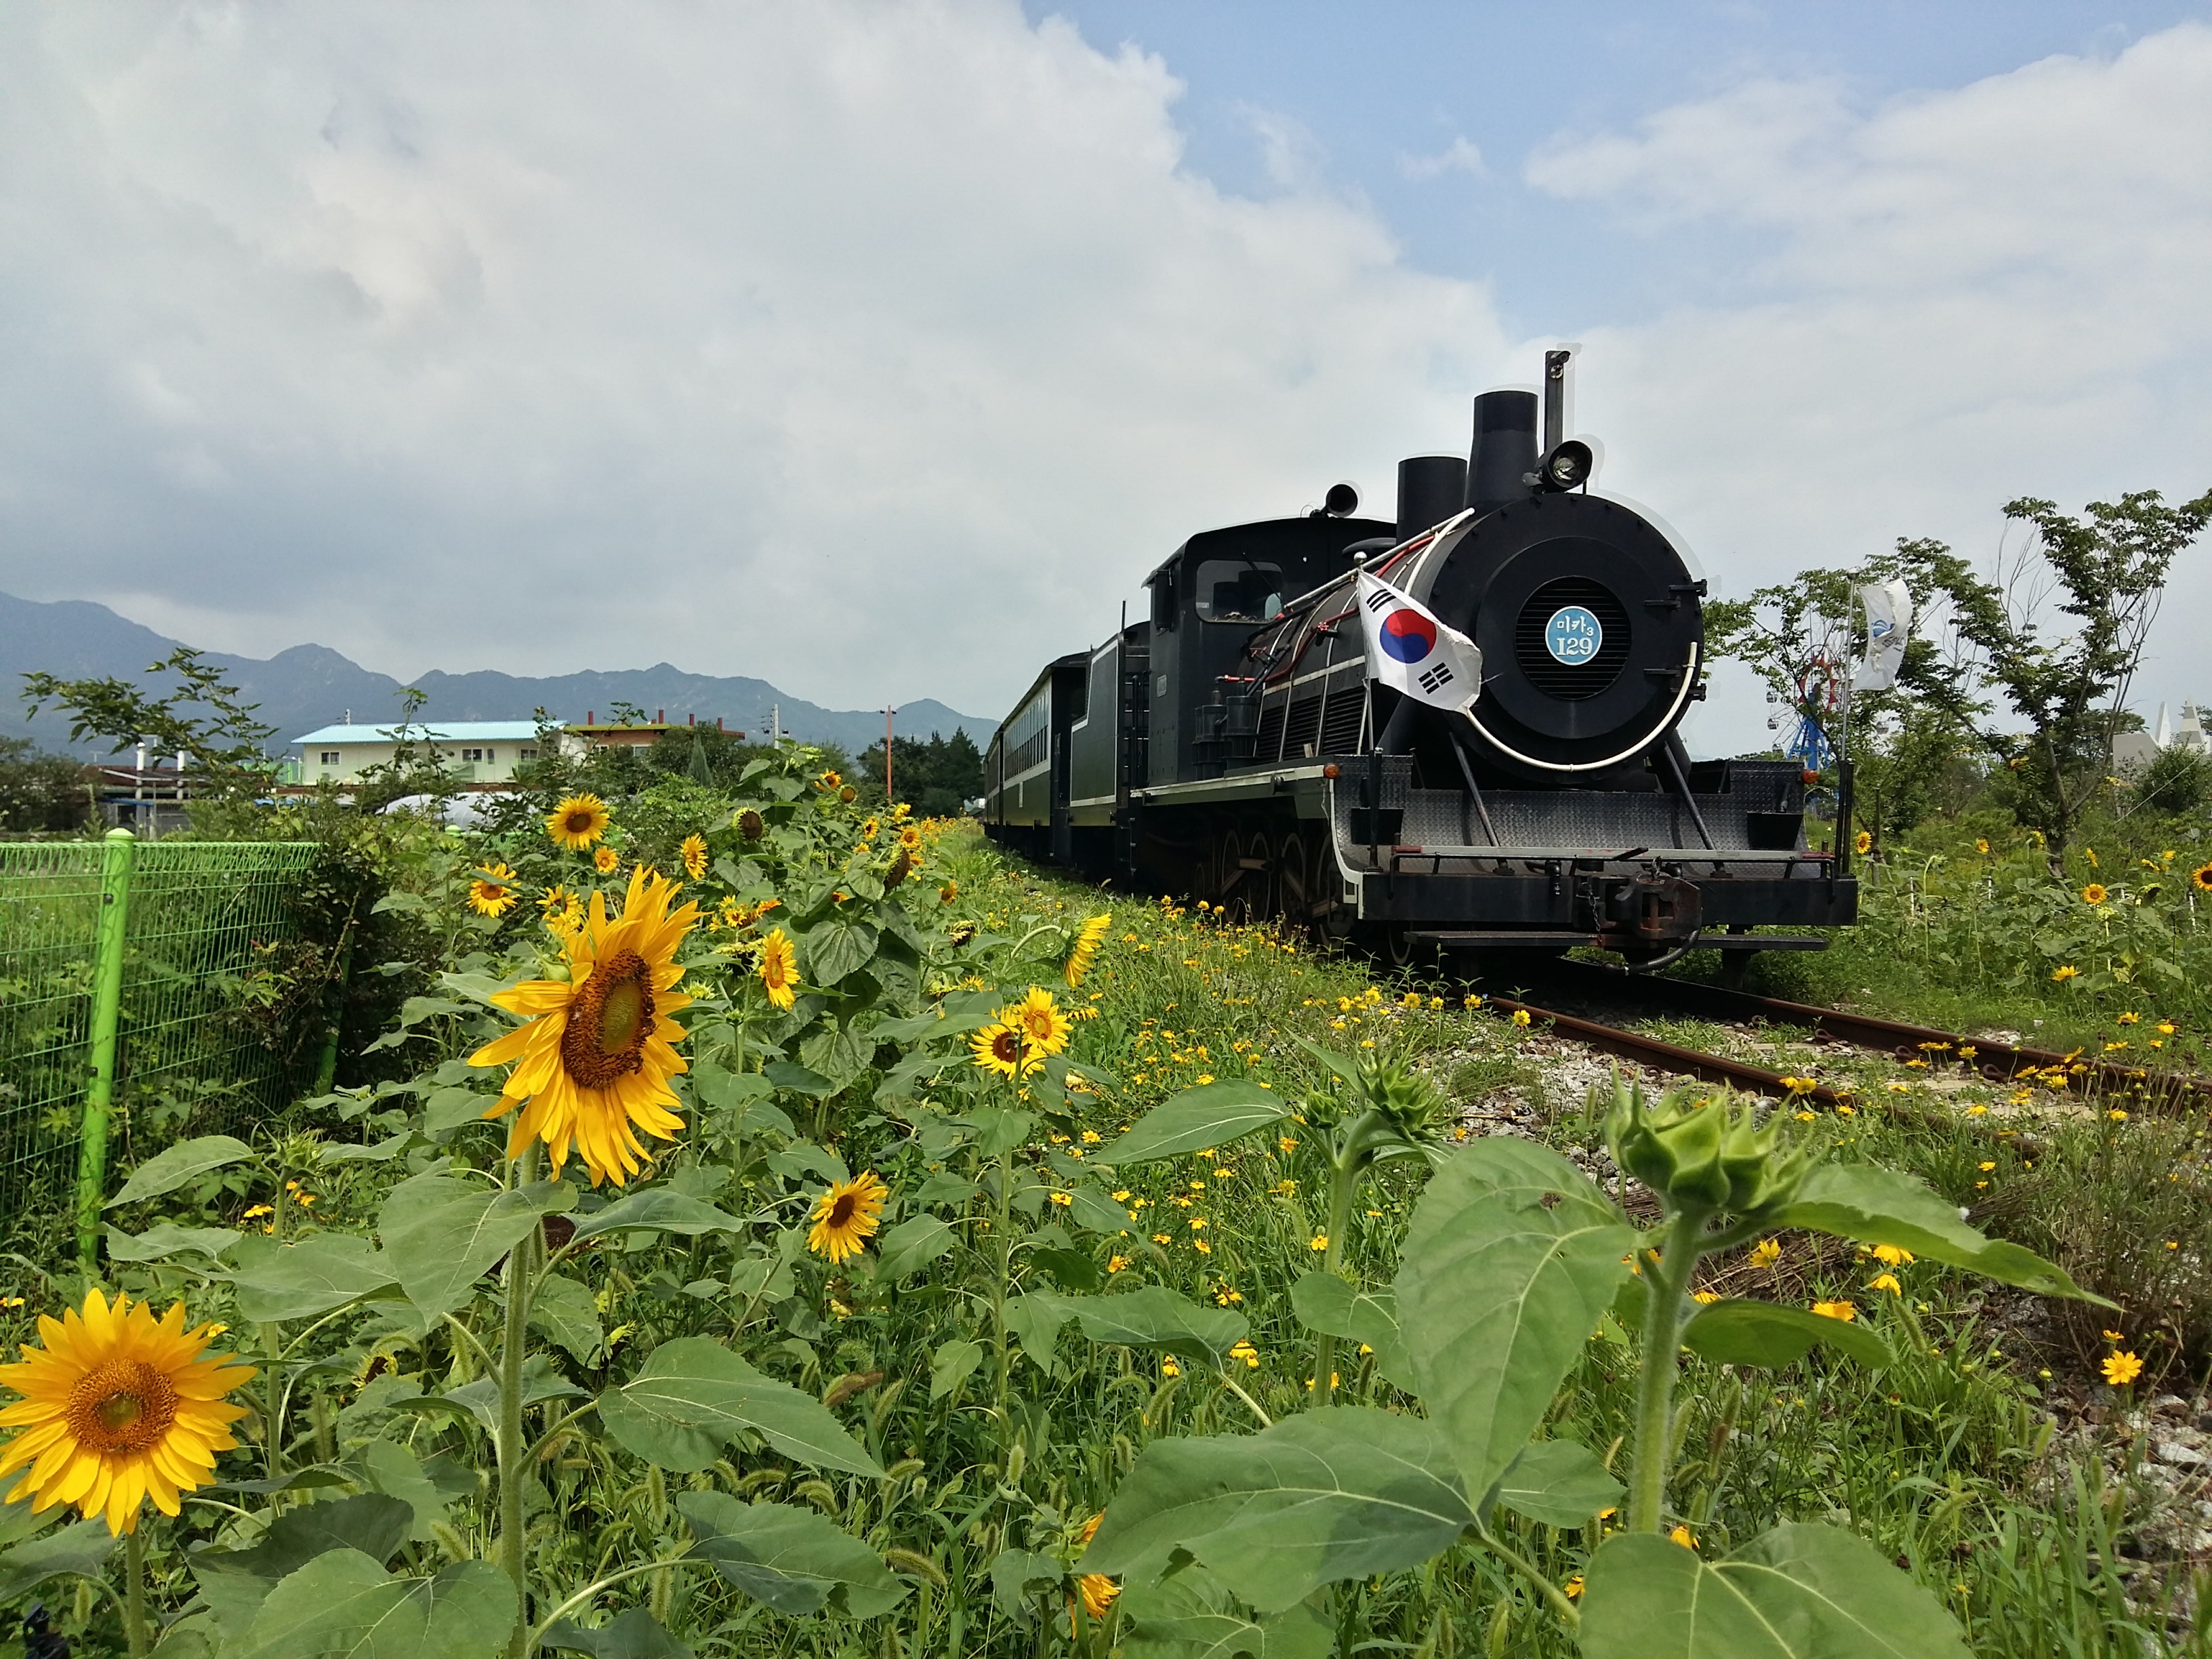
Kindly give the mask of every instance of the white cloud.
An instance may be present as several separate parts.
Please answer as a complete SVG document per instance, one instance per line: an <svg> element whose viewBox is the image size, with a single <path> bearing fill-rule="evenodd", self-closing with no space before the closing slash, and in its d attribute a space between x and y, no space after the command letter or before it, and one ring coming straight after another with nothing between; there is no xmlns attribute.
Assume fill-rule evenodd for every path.
<svg viewBox="0 0 2212 1659"><path fill-rule="evenodd" d="M213 647L263 652L313 638L386 669L617 667L667 659L702 672L752 672L842 707L932 694L980 713L999 708L1045 656L1103 634L1141 573L1194 526L1300 507L1352 465L1385 498L1395 455L1457 441L1468 389L1508 368L1485 290L1407 270L1373 214L1304 183L1298 134L1272 135L1283 194L1265 203L1228 197L1182 168L1175 80L1157 58L1095 52L1061 21L1029 26L1011 0L814 6L416 7L357 3L17 8L0 23L0 586L30 597L92 597Z"/></svg>
<svg viewBox="0 0 2212 1659"><path fill-rule="evenodd" d="M1610 445L1607 483L1662 505L1734 592L1812 564L1852 561L1904 535L1939 535L1972 555L1995 549L2003 501L2027 494L2079 505L2146 486L2186 497L2212 480L2212 30L2192 24L2145 40L2110 58L2055 58L1953 91L1914 95L1856 111L1839 84L1758 82L1653 116L1636 131L1547 146L1527 166L1529 182L1554 194L1599 203L1635 230L1737 236L1753 247L1730 301L1674 309L1644 324L1588 326L1581 415ZM2212 547L2185 562L2160 623L2142 696L2203 695L2200 641L2212 623ZM1757 724L1708 723L1713 747L1750 739Z"/></svg>
<svg viewBox="0 0 2212 1659"><path fill-rule="evenodd" d="M1451 143L1437 154L1419 156L1401 155L1398 164L1401 173L1408 179L1424 179L1435 178L1447 173L1459 172L1475 177L1486 177L1488 170L1480 149L1463 136L1455 136Z"/></svg>

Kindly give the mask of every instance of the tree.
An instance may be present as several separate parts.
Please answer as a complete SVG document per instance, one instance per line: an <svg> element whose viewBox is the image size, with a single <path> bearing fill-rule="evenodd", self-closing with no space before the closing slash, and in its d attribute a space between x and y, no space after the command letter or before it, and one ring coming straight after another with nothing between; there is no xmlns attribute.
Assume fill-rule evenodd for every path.
<svg viewBox="0 0 2212 1659"><path fill-rule="evenodd" d="M2063 857L2085 809L2109 783L2113 739L2125 720L2124 704L2173 561L2212 522L2212 489L2180 506L2169 507L2151 489L2087 505L2084 519L2070 518L2045 499L2021 498L2007 504L2006 519L2027 532L1999 556L1993 580L1984 580L1940 541L1901 539L1897 551L1908 568L1950 601L1956 638L1967 647L1974 672L2000 692L2018 727L1981 726L1979 740L2001 764L1996 783L2017 818L2042 833L2053 875L2063 875Z"/></svg>
<svg viewBox="0 0 2212 1659"><path fill-rule="evenodd" d="M935 732L927 740L896 736L892 743L892 800L906 802L924 817L957 816L964 802L984 793L984 771L981 754L965 732L957 730L950 738ZM861 754L856 782L880 792L884 769L884 745L879 741Z"/></svg>
<svg viewBox="0 0 2212 1659"><path fill-rule="evenodd" d="M88 819L89 802L88 769L72 758L39 752L26 738L0 738L0 829L19 832L66 832L81 827Z"/></svg>
<svg viewBox="0 0 2212 1659"><path fill-rule="evenodd" d="M33 717L50 702L70 711L70 740L106 739L118 753L143 742L161 753L183 756L185 783L194 798L220 801L250 799L268 791L277 769L263 748L276 729L252 718L258 705L240 702L239 690L192 647L180 647L144 672L148 676L174 675L176 686L164 696L125 679L107 677L65 681L45 672L25 672L23 698Z"/></svg>
<svg viewBox="0 0 2212 1659"><path fill-rule="evenodd" d="M1844 744L1855 769L1855 819L1879 841L1909 830L1933 811L1980 709L1953 653L1938 644L1933 615L1942 597L1927 574L1901 552L1875 556L1859 569L1815 568L1739 599L1710 602L1705 617L1708 653L1741 659L1765 682L1773 702L1815 731L1832 752ZM1902 579L1911 596L1915 619L1895 686L1853 697L1848 732L1838 719L1845 686L1865 648L1865 632L1856 593L1860 585Z"/></svg>

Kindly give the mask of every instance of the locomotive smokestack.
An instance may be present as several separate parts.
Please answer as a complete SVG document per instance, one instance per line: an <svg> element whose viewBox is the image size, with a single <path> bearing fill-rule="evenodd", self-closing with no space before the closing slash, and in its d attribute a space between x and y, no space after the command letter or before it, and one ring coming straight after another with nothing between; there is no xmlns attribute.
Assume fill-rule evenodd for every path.
<svg viewBox="0 0 2212 1659"><path fill-rule="evenodd" d="M1398 467L1395 537L1401 543L1456 514L1465 504L1467 464L1455 455L1425 455L1401 459Z"/></svg>
<svg viewBox="0 0 2212 1659"><path fill-rule="evenodd" d="M1539 401L1535 393L1521 390L1498 390L1482 393L1474 399L1474 441L1468 467L1464 505L1472 507L1490 507L1527 496L1530 489L1525 479L1536 470Z"/></svg>

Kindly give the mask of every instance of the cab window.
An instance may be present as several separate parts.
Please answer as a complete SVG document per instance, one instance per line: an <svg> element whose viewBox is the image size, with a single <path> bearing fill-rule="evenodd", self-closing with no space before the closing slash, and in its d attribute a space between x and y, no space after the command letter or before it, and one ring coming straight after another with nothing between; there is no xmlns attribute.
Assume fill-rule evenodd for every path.
<svg viewBox="0 0 2212 1659"><path fill-rule="evenodd" d="M1258 623L1270 621L1280 614L1284 601L1282 572L1278 565L1245 559L1205 560L1196 570L1196 611L1200 618L1208 622Z"/></svg>

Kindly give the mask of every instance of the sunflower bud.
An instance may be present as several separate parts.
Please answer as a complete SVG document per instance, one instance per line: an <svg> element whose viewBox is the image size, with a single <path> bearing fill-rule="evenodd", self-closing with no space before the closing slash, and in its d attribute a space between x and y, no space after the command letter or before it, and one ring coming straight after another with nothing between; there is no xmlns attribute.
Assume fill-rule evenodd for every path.
<svg viewBox="0 0 2212 1659"><path fill-rule="evenodd" d="M1617 1164L1680 1209L1723 1210L1746 1216L1785 1205L1794 1198L1812 1162L1808 1152L1784 1147L1784 1119L1773 1115L1763 1128L1754 1126L1753 1104L1696 1096L1688 1089L1670 1090L1655 1106L1647 1106L1641 1090L1616 1085L1616 1097L1605 1125L1607 1144Z"/></svg>
<svg viewBox="0 0 2212 1659"><path fill-rule="evenodd" d="M902 847L884 874L884 884L887 890L897 887L906 878L912 869L912 862L909 851Z"/></svg>
<svg viewBox="0 0 2212 1659"><path fill-rule="evenodd" d="M846 804L852 804L857 798L857 790L848 784L838 791L838 799Z"/></svg>

